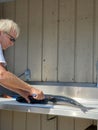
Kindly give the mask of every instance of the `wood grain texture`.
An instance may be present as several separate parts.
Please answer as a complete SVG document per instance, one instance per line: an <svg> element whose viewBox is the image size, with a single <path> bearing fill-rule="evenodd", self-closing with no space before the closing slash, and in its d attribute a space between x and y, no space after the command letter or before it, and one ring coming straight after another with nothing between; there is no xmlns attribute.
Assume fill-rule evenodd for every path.
<svg viewBox="0 0 98 130"><path fill-rule="evenodd" d="M58 1L56 0L45 0L44 3L44 10L43 8L44 12L43 17L44 17L43 22L43 61L42 76L43 81L57 81L57 28L58 12Z"/></svg>
<svg viewBox="0 0 98 130"><path fill-rule="evenodd" d="M75 0L60 0L59 15L59 36L58 40L59 38L58 59L58 80L61 81L74 82L74 60L75 56L74 58L75 49L74 51L75 45Z"/></svg>
<svg viewBox="0 0 98 130"><path fill-rule="evenodd" d="M31 72L31 79L37 81L41 81L41 76L42 60L42 0L30 0L29 3L29 27L28 31L29 29L28 35L29 33L28 38L29 36L28 43L28 67L30 68Z"/></svg>
<svg viewBox="0 0 98 130"><path fill-rule="evenodd" d="M12 111L2 110L0 112L0 130L12 130Z"/></svg>
<svg viewBox="0 0 98 130"><path fill-rule="evenodd" d="M78 0L77 3L77 23L76 27L77 25L76 32L76 53L75 62L76 60L75 65L75 78L76 82L92 82L93 80L93 68L92 70L93 66L93 0L87 0L85 3L85 0Z"/></svg>
<svg viewBox="0 0 98 130"><path fill-rule="evenodd" d="M12 126L12 130L25 130L26 128L26 113L20 112L15 112L14 110L13 115L13 119Z"/></svg>
<svg viewBox="0 0 98 130"><path fill-rule="evenodd" d="M28 34L27 36L28 31L27 33L28 18L28 1L26 0L17 0L16 3L16 10L15 8L16 12L16 21L18 24L20 28L20 35L15 44L15 70L14 70L16 75L17 75L24 72L27 68L27 38Z"/></svg>

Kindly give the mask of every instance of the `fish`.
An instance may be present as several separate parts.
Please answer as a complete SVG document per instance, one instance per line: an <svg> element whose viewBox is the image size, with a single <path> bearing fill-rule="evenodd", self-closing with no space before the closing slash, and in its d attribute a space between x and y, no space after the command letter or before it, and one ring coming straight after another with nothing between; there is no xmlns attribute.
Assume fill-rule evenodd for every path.
<svg viewBox="0 0 98 130"><path fill-rule="evenodd" d="M73 98L64 96L52 95L45 94L45 98L41 100L38 100L32 97L34 96L35 98L35 95L31 96L27 97L30 99L30 103L33 104L49 104L47 103L52 102L54 104L58 104L59 102L66 103L70 104L75 107L78 108L85 113L89 110L96 109L92 107L87 107L83 105L74 99ZM23 103L27 103L27 101L25 100L26 99L20 96L19 95L16 99L16 101Z"/></svg>
<svg viewBox="0 0 98 130"><path fill-rule="evenodd" d="M74 99L69 97L64 96L52 95L45 95L45 99L49 99L47 100L50 101L54 103L55 104L59 103L57 102L62 102L67 103L73 105L73 106L81 109L81 111L85 112L84 113L88 111L89 110L96 109L93 107L87 107L83 105Z"/></svg>

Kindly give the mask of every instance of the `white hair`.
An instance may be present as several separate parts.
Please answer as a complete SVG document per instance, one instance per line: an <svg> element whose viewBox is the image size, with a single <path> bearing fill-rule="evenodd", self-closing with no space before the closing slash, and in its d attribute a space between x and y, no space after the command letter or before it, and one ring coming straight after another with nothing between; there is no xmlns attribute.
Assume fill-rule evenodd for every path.
<svg viewBox="0 0 98 130"><path fill-rule="evenodd" d="M16 33L16 37L18 37L20 32L19 26L12 20L6 19L1 19L0 22L0 31L3 31L9 33L11 30L12 28Z"/></svg>

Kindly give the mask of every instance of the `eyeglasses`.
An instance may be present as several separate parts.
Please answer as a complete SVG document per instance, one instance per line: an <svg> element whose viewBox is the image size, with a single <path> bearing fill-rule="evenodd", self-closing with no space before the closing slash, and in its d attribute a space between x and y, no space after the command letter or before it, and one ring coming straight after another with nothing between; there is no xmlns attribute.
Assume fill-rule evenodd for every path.
<svg viewBox="0 0 98 130"><path fill-rule="evenodd" d="M9 36L11 37L9 38L11 42L15 42L16 40L13 36L6 32L5 33Z"/></svg>

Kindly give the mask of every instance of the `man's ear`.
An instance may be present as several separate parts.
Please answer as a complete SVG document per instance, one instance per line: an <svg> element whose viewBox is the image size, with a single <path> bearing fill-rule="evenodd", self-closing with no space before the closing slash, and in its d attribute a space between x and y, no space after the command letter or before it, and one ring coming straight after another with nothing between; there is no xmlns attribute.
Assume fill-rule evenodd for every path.
<svg viewBox="0 0 98 130"><path fill-rule="evenodd" d="M4 34L3 33L3 31L0 31L0 35Z"/></svg>

